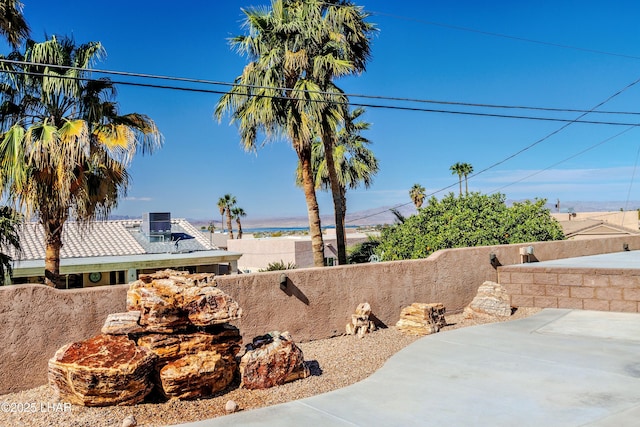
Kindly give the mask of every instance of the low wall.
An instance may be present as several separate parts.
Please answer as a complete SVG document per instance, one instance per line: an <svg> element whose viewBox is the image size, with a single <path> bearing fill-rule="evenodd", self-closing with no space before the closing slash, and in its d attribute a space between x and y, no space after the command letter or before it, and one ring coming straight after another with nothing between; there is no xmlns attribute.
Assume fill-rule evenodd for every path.
<svg viewBox="0 0 640 427"><path fill-rule="evenodd" d="M438 251L427 259L306 269L287 270L287 291L280 290L280 272L268 272L217 277L218 286L237 300L243 309L243 318L235 323L247 341L270 330L290 331L296 341L320 339L342 334L346 324L359 303L369 302L373 313L382 324L393 325L397 322L401 308L414 302L442 302L449 313L461 311L473 298L479 285L487 280L498 281L496 266L520 263L519 249L525 245L506 245ZM69 342L86 339L98 333L108 313L125 311L127 285L68 290L56 290L40 285L0 286L0 374L0 394L31 388L46 383L47 362L59 347ZM534 252L539 261L620 251L624 242L632 249L640 249L640 236L632 238L621 238L534 243ZM495 264L490 263L490 254L495 254Z"/></svg>

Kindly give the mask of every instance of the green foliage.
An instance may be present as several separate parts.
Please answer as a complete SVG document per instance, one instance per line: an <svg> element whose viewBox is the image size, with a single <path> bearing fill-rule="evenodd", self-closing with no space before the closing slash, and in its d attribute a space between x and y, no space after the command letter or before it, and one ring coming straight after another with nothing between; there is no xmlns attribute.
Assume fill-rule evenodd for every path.
<svg viewBox="0 0 640 427"><path fill-rule="evenodd" d="M297 267L295 263L290 262L285 264L284 260L280 260L280 261L269 263L267 267L264 269L260 269L259 272L274 271L287 270L296 269Z"/></svg>
<svg viewBox="0 0 640 427"><path fill-rule="evenodd" d="M370 235L368 241L357 244L349 248L347 260L349 264L365 263L370 262L370 257L375 254L375 249L379 246L380 242L379 240L371 236Z"/></svg>
<svg viewBox="0 0 640 427"><path fill-rule="evenodd" d="M22 218L20 214L10 207L3 205L0 209L0 245L1 249L0 256L0 285L4 284L7 278L12 275L12 263L13 259L9 252L19 255L21 251L20 238L18 231Z"/></svg>
<svg viewBox="0 0 640 427"><path fill-rule="evenodd" d="M406 218L405 222L384 228L381 233L380 244L376 251L382 260L395 260L425 258L437 250L451 248L506 244L565 239L562 230L558 222L550 216L550 211L545 207L546 199L516 203L508 208L505 203L505 196L501 194L485 195L478 193L472 193L464 197L456 197L451 193L440 200L432 197L426 206L421 208L418 214Z"/></svg>

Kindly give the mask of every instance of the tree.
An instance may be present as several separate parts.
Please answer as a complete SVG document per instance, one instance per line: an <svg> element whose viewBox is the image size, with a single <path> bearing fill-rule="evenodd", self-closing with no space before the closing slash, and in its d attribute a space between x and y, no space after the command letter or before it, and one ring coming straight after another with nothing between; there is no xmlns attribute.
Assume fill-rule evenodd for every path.
<svg viewBox="0 0 640 427"><path fill-rule="evenodd" d="M472 174L474 169L472 165L468 163L462 163L461 166L462 174L464 175L465 185L465 195L468 195L468 175Z"/></svg>
<svg viewBox="0 0 640 427"><path fill-rule="evenodd" d="M235 219L238 226L238 239L242 239L243 232L241 222L241 218L245 217L246 213L243 208L239 207L234 207L231 209L231 213L234 219Z"/></svg>
<svg viewBox="0 0 640 427"><path fill-rule="evenodd" d="M358 108L349 113L342 125L336 132L336 141L333 151L334 165L337 173L342 210L340 211L341 221L344 227L346 215L346 189L356 189L360 184L364 184L365 188L369 188L379 169L377 160L368 146L371 142L360 134L368 129L371 124L357 119L365 112L364 108ZM313 173L315 181L316 189L331 190L329 179L327 157L325 153L325 146L319 137L313 141L312 152ZM300 165L297 170L297 184L301 186L301 170Z"/></svg>
<svg viewBox="0 0 640 427"><path fill-rule="evenodd" d="M23 4L16 0L0 0L0 32L13 48L17 49L23 41L26 41L30 35L30 30L23 15L22 10Z"/></svg>
<svg viewBox="0 0 640 427"><path fill-rule="evenodd" d="M7 279L11 277L12 273L12 267L13 255L19 255L21 251L20 238L18 230L22 217L13 208L3 205L0 209L0 248L2 248L2 252L0 252L0 280L2 284L7 283Z"/></svg>
<svg viewBox="0 0 640 427"><path fill-rule="evenodd" d="M235 206L236 202L236 197L228 193L219 198L217 206L219 207L223 222L225 213L227 217L227 226L229 233L229 238L234 239L232 227L232 214L231 209Z"/></svg>
<svg viewBox="0 0 640 427"><path fill-rule="evenodd" d="M109 79L89 80L87 76L94 61L102 57L104 51L100 42L91 42L77 47L71 38L53 38L39 44L28 40L24 54L15 51L10 57L25 62L0 64L4 82L0 112L0 182L8 200L29 216L34 214L44 229L45 241L45 283L50 286L63 286L59 272L63 225L70 218L86 225L98 218L105 218L116 205L120 196L126 195L129 179L127 168L137 152L150 153L161 145L162 137L155 124L149 117L135 113L120 115L115 100L115 88Z"/></svg>
<svg viewBox="0 0 640 427"><path fill-rule="evenodd" d="M384 260L393 260L425 258L434 252L441 249L518 243L565 239L562 230L558 222L550 215L550 211L545 206L546 200L542 199L531 202L515 203L509 208L505 203L505 196L501 194L485 195L478 193L471 193L466 197L456 197L451 192L441 200L432 197L418 213L408 218L402 223L387 227L382 230L380 240L376 253Z"/></svg>
<svg viewBox="0 0 640 427"><path fill-rule="evenodd" d="M244 10L246 17L244 24L249 34L232 38L232 46L251 60L236 81L236 85L220 99L215 113L219 120L224 113L232 113L232 122L238 125L243 147L251 152L257 148L256 141L259 133L264 134L269 142L285 134L296 152L302 171L302 186L306 199L315 266L324 266L324 247L312 169L312 135L320 128L331 173L332 193L336 207L340 202L332 151L334 140L332 132L344 112L338 106L346 104L346 98L332 82L333 77L362 72L368 52L368 38L361 38L365 15L348 1L290 0L273 0L270 9L254 9ZM336 224L339 236L343 232L338 217Z"/></svg>
<svg viewBox="0 0 640 427"><path fill-rule="evenodd" d="M459 192L460 198L462 195L462 178L464 174L464 168L463 163L457 162L449 168L453 175L458 175L459 181Z"/></svg>
<svg viewBox="0 0 640 427"><path fill-rule="evenodd" d="M420 209L424 201L425 197L425 188L417 183L412 186L409 192L410 197L417 209Z"/></svg>

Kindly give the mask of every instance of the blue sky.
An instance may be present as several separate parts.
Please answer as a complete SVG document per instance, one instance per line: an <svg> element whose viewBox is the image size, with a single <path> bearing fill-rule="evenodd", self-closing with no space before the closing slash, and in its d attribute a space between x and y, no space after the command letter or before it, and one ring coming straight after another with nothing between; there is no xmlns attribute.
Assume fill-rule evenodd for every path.
<svg viewBox="0 0 640 427"><path fill-rule="evenodd" d="M363 75L337 81L347 93L473 103L589 110L640 78L640 32L637 26L640 4L632 1L538 1L534 2L492 1L412 1L360 0L379 30L372 43L373 57ZM370 139L381 168L371 188L347 192L349 212L409 203L408 189L418 182L430 193L452 185L447 191L457 191L457 179L448 169L454 162L470 162L478 172L538 141L543 141L511 159L469 180L470 190L488 193L498 190L511 199L543 197L548 199L602 201L640 200L640 184L632 185L640 144L640 131L634 128L605 143L628 126L574 124L546 139L564 123L369 108L364 118L373 125L365 136ZM128 198L122 201L114 214L138 216L150 211L169 211L176 217L219 220L217 201L224 193L232 193L248 215L246 220L307 215L304 194L293 184L297 157L286 141L273 142L253 154L242 151L236 127L213 120L213 111L219 95L122 86L117 87L121 112L145 113L155 120L165 139L165 146L152 156L136 157L130 169L133 179ZM102 41L108 56L95 68L230 82L240 73L247 61L228 48L228 37L243 33L241 7L268 5L269 1L131 1L127 0L93 1L67 0L63 3L24 0L24 12L36 41L53 34L72 35L78 43ZM600 110L629 112L640 111L640 83L629 88L602 106ZM498 110L483 108L472 111L576 119L580 113L555 113L544 111ZM583 119L638 124L640 115L588 115ZM332 213L330 194L318 193L322 215ZM468 111L472 109L453 105L419 104L421 108ZM570 46L618 54L611 55L550 45ZM401 105L395 101L375 101L382 104ZM533 43L518 39L530 39L551 44Z"/></svg>

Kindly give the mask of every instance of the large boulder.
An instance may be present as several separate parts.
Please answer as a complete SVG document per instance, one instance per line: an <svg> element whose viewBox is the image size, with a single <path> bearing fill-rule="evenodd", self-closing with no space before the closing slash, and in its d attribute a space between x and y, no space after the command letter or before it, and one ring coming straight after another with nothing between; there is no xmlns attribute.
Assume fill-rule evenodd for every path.
<svg viewBox="0 0 640 427"><path fill-rule="evenodd" d="M241 386L248 389L265 389L299 379L308 377L310 373L308 368L304 361L303 351L296 346L288 332L281 333L276 330L265 335L254 338L252 343L247 345L247 351L242 357L240 362Z"/></svg>
<svg viewBox="0 0 640 427"><path fill-rule="evenodd" d="M509 296L506 290L502 285L490 281L486 281L479 287L476 295L470 304L464 310L464 317L469 318L477 316L509 317L512 313Z"/></svg>
<svg viewBox="0 0 640 427"><path fill-rule="evenodd" d="M147 332L170 333L184 331L190 326L202 327L226 323L240 318L242 311L236 301L216 287L214 275L209 273L190 274L169 270L147 275L140 275L139 280L131 283L127 295L127 311L141 311L139 323Z"/></svg>
<svg viewBox="0 0 640 427"><path fill-rule="evenodd" d="M59 349L48 363L49 384L61 400L74 404L89 406L128 405L140 403L152 389L151 374L154 368L157 357L153 352L145 348L136 346L136 343L124 335L110 335L102 334L87 340L68 344Z"/></svg>
<svg viewBox="0 0 640 427"><path fill-rule="evenodd" d="M203 351L188 355L167 364L160 371L160 384L162 392L167 398L191 399L209 396L226 388L233 380L237 365L215 351Z"/></svg>
<svg viewBox="0 0 640 427"><path fill-rule="evenodd" d="M401 310L400 318L396 325L397 329L404 333L412 335L426 335L439 332L441 328L447 325L445 318L445 308L443 304L439 303L414 303L409 306L405 307Z"/></svg>

